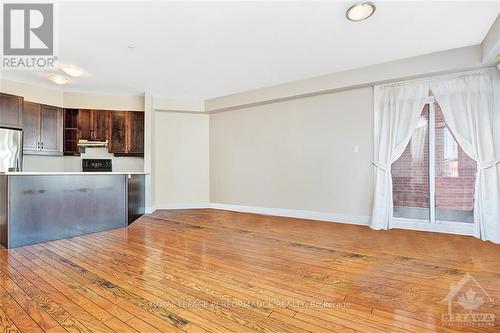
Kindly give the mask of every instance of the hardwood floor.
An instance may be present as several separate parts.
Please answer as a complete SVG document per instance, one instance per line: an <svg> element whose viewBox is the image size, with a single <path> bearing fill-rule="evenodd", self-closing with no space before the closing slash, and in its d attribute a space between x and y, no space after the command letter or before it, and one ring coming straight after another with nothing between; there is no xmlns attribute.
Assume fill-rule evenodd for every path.
<svg viewBox="0 0 500 333"><path fill-rule="evenodd" d="M499 332L500 306L500 246L468 237L400 230L374 231L366 227L205 209L193 210L158 211L141 219L127 228L7 250L0 249L0 331L9 332L330 332ZM441 316L449 311L445 300L451 285L458 283L468 271L483 289L483 293L471 278L460 291L461 301L470 312L491 315L473 323L465 316L464 321L445 324ZM452 305L453 313L470 313L454 299ZM461 295L470 289L480 294ZM493 314L496 318L494 323L488 322Z"/></svg>

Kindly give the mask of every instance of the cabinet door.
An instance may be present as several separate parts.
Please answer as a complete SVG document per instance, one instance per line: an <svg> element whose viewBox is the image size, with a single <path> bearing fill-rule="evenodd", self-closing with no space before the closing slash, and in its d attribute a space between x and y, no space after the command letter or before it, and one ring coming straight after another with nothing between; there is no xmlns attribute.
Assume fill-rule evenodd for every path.
<svg viewBox="0 0 500 333"><path fill-rule="evenodd" d="M5 94L0 94L0 126L6 127L17 128L22 128L22 119L23 99L22 97Z"/></svg>
<svg viewBox="0 0 500 333"><path fill-rule="evenodd" d="M51 106L44 105L43 104L41 108L40 127L41 149L44 153L49 154L62 154L62 110L63 109Z"/></svg>
<svg viewBox="0 0 500 333"><path fill-rule="evenodd" d="M127 153L127 116L128 112L116 111L118 112L110 112L110 123L111 133L109 151L112 153Z"/></svg>
<svg viewBox="0 0 500 333"><path fill-rule="evenodd" d="M80 109L78 115L78 138L79 140L84 139L91 139L92 121L92 117L91 110L86 110Z"/></svg>
<svg viewBox="0 0 500 333"><path fill-rule="evenodd" d="M105 110L93 110L93 123L92 130L94 131L95 139L104 140L110 139L109 138L109 112Z"/></svg>
<svg viewBox="0 0 500 333"><path fill-rule="evenodd" d="M128 152L132 154L144 154L144 112L129 112L129 143Z"/></svg>
<svg viewBox="0 0 500 333"><path fill-rule="evenodd" d="M36 153L40 148L40 123L41 105L37 103L28 102L24 102L23 109L23 147L25 153Z"/></svg>

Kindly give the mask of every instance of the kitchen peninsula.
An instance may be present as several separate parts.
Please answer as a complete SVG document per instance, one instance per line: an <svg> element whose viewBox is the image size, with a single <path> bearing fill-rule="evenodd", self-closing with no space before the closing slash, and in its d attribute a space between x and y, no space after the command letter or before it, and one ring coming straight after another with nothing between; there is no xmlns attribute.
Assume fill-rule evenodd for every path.
<svg viewBox="0 0 500 333"><path fill-rule="evenodd" d="M76 172L72 173L22 172L7 172L0 175L0 245L10 248L46 241L70 237L116 228L125 227L139 217L144 214L145 205L144 196L144 173L95 172L91 173Z"/></svg>
<svg viewBox="0 0 500 333"><path fill-rule="evenodd" d="M95 97L89 97L81 108L78 102L64 107L59 101L53 104L40 103L32 96L29 101L22 93L10 94L1 92L0 97L0 246L10 248L87 234L126 226L145 213L144 135L144 111L142 105L122 105L104 102L105 107L92 101Z"/></svg>

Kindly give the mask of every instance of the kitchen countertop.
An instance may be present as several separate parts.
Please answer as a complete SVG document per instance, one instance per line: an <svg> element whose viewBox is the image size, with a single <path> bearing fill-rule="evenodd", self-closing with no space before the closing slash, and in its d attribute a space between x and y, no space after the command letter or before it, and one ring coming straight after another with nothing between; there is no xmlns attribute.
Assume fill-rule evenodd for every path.
<svg viewBox="0 0 500 333"><path fill-rule="evenodd" d="M5 175L12 176L23 176L44 175L146 175L150 173L142 172L6 172L4 173L0 173Z"/></svg>

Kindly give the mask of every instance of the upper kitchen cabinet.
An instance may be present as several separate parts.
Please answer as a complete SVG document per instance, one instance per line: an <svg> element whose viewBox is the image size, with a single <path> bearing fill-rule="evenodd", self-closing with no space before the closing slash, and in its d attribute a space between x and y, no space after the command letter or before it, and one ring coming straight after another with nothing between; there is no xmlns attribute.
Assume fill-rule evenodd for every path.
<svg viewBox="0 0 500 333"><path fill-rule="evenodd" d="M105 110L90 110L80 109L78 115L78 133L79 139L94 140L98 140L105 141L109 136L109 111Z"/></svg>
<svg viewBox="0 0 500 333"><path fill-rule="evenodd" d="M81 108L78 112L77 125L78 123L78 138L79 140L86 139L91 139L92 131L92 117L91 110L82 110Z"/></svg>
<svg viewBox="0 0 500 333"><path fill-rule="evenodd" d="M78 123L79 109L65 109L64 112L64 155L73 156L81 154L78 147Z"/></svg>
<svg viewBox="0 0 500 333"><path fill-rule="evenodd" d="M19 96L12 95L0 93L0 127L17 128L22 128L22 118L23 102L23 98Z"/></svg>
<svg viewBox="0 0 500 333"><path fill-rule="evenodd" d="M23 131L23 148L25 153L34 152L39 151L40 147L40 124L41 104L35 103L25 101L23 109L23 118L24 122Z"/></svg>
<svg viewBox="0 0 500 333"><path fill-rule="evenodd" d="M109 151L117 156L144 156L144 112L110 112L110 126L111 130L110 143L110 147Z"/></svg>
<svg viewBox="0 0 500 333"><path fill-rule="evenodd" d="M128 116L128 112L124 111L117 111L115 112L111 112L110 119L111 137L110 135L109 152L117 154L127 154L127 136Z"/></svg>
<svg viewBox="0 0 500 333"><path fill-rule="evenodd" d="M62 109L56 107L45 105L41 105L40 132L41 150L43 153L60 155L63 153L62 142L62 136L63 118Z"/></svg>
<svg viewBox="0 0 500 333"><path fill-rule="evenodd" d="M23 125L24 138L23 139L24 154L49 155L63 155L63 110L57 107L29 102L24 102L23 113L24 120Z"/></svg>
<svg viewBox="0 0 500 333"><path fill-rule="evenodd" d="M79 155L78 141L83 140L108 141L108 151L118 156L144 156L144 112L98 110L78 109L65 109L64 132L64 155Z"/></svg>
<svg viewBox="0 0 500 333"><path fill-rule="evenodd" d="M144 155L144 112L128 112L129 118L129 148L128 153L132 154Z"/></svg>

